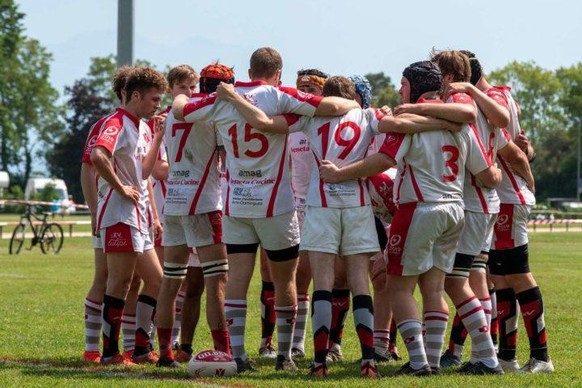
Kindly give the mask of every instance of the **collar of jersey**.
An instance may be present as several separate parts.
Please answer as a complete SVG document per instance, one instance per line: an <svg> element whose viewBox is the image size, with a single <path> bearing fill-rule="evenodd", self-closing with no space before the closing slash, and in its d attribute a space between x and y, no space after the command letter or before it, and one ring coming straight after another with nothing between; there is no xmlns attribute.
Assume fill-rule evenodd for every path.
<svg viewBox="0 0 582 388"><path fill-rule="evenodd" d="M236 87L253 87L265 85L267 85L269 84L265 81L261 80L257 80L255 81L250 81L244 82L240 81L236 81L234 85Z"/></svg>
<svg viewBox="0 0 582 388"><path fill-rule="evenodd" d="M129 118L132 121L136 128L140 127L139 126L140 120L134 116L122 107L118 107L117 110L118 111Z"/></svg>
<svg viewBox="0 0 582 388"><path fill-rule="evenodd" d="M208 96L208 94L202 93L193 93L190 98L204 98Z"/></svg>

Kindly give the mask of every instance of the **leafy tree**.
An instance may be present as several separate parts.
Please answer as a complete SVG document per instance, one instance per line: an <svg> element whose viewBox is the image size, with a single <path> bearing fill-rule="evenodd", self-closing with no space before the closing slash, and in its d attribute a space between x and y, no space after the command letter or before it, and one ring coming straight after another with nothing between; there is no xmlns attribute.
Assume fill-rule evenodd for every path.
<svg viewBox="0 0 582 388"><path fill-rule="evenodd" d="M18 6L11 0L1 0L0 5L0 169L8 171L11 176L11 182L23 186L31 174L33 159L44 157L46 150L50 149L54 140L61 131L59 116L60 112L57 104L58 92L49 84L49 63L53 57L36 40L26 37L23 32L22 20L25 15L18 11Z"/></svg>
<svg viewBox="0 0 582 388"><path fill-rule="evenodd" d="M112 80L117 68L114 55L109 56L92 58L87 76L74 82L72 86L65 87L65 94L68 98L66 106L67 110L66 119L66 130L56 141L54 147L47 155L48 166L52 175L63 178L75 202L83 203L84 199L79 178L82 154L86 140L92 125L102 117L114 111L119 102L112 89ZM151 66L147 61L137 60L135 66Z"/></svg>
<svg viewBox="0 0 582 388"><path fill-rule="evenodd" d="M382 72L378 73L369 73L364 76L369 80L372 88L373 100L372 106L379 107L386 105L392 108L400 103L400 98L398 91L392 83L391 78Z"/></svg>
<svg viewBox="0 0 582 388"><path fill-rule="evenodd" d="M579 94L582 86L582 69L580 65L571 68L552 71L544 69L532 62L513 62L493 72L488 79L494 83L512 86L512 94L521 107L520 124L532 141L538 157L532 164L532 169L536 178L536 197L542 201L551 197L573 197L576 192L576 146L576 132L574 128L577 118L582 112Z"/></svg>
<svg viewBox="0 0 582 388"><path fill-rule="evenodd" d="M66 132L59 138L53 149L47 156L48 165L52 175L62 177L65 181L70 192L76 202L83 203L83 198L80 181L80 171L82 154L91 126L103 116L113 111L118 103L117 98L111 88L111 80L116 69L115 60L113 56L98 58L93 58L87 76L77 81L71 86L65 88L65 94L68 98L67 103L68 112L65 120L67 124Z"/></svg>

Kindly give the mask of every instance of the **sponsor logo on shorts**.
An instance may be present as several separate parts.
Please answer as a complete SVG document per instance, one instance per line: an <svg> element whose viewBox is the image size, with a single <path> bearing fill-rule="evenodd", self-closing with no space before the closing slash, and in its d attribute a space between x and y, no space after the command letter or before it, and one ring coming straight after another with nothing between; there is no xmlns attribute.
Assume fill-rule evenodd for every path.
<svg viewBox="0 0 582 388"><path fill-rule="evenodd" d="M499 216L496 222L496 230L501 232L505 232L509 230L510 230L511 226L509 220L509 216L505 214Z"/></svg>
<svg viewBox="0 0 582 388"><path fill-rule="evenodd" d="M107 243L108 248L109 247L118 247L118 248L127 246L129 245L127 239L123 236L121 232L113 232L110 237Z"/></svg>
<svg viewBox="0 0 582 388"><path fill-rule="evenodd" d="M388 252L392 254L394 254L398 255L402 253L402 249L400 246L401 240L402 242L402 237L397 234L390 237Z"/></svg>

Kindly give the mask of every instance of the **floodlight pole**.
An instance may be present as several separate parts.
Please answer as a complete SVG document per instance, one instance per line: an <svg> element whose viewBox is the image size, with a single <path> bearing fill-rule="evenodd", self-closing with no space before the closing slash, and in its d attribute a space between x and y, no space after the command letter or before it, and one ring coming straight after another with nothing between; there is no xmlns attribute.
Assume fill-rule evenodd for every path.
<svg viewBox="0 0 582 388"><path fill-rule="evenodd" d="M133 29L134 13L133 0L118 0L118 18L117 51L117 66L118 68L124 65L133 65L133 47L134 27Z"/></svg>

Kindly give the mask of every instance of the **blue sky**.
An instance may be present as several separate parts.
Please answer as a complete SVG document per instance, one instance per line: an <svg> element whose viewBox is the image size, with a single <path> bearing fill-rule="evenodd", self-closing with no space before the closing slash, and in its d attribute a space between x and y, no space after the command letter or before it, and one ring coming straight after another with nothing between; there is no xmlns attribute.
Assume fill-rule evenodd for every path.
<svg viewBox="0 0 582 388"><path fill-rule="evenodd" d="M469 49L477 54L486 69L495 69L513 61L534 61L542 67L553 69L582 61L582 2L570 0L541 1L493 0L476 2L468 0L413 1L287 0L202 1L174 0L165 1L135 0L135 32L134 57L147 60L162 70L168 65L188 63L197 70L216 59L228 65L234 65L238 80L247 79L248 59L255 48L271 45L280 51L284 60L283 83L291 86L295 80L295 73L299 68L317 67L331 74L345 75L383 71L398 85L402 69L412 62L427 58L432 47ZM27 35L40 41L53 55L50 80L61 94L65 86L86 75L92 57L116 54L117 0L17 0L20 11L26 14L24 21Z"/></svg>

